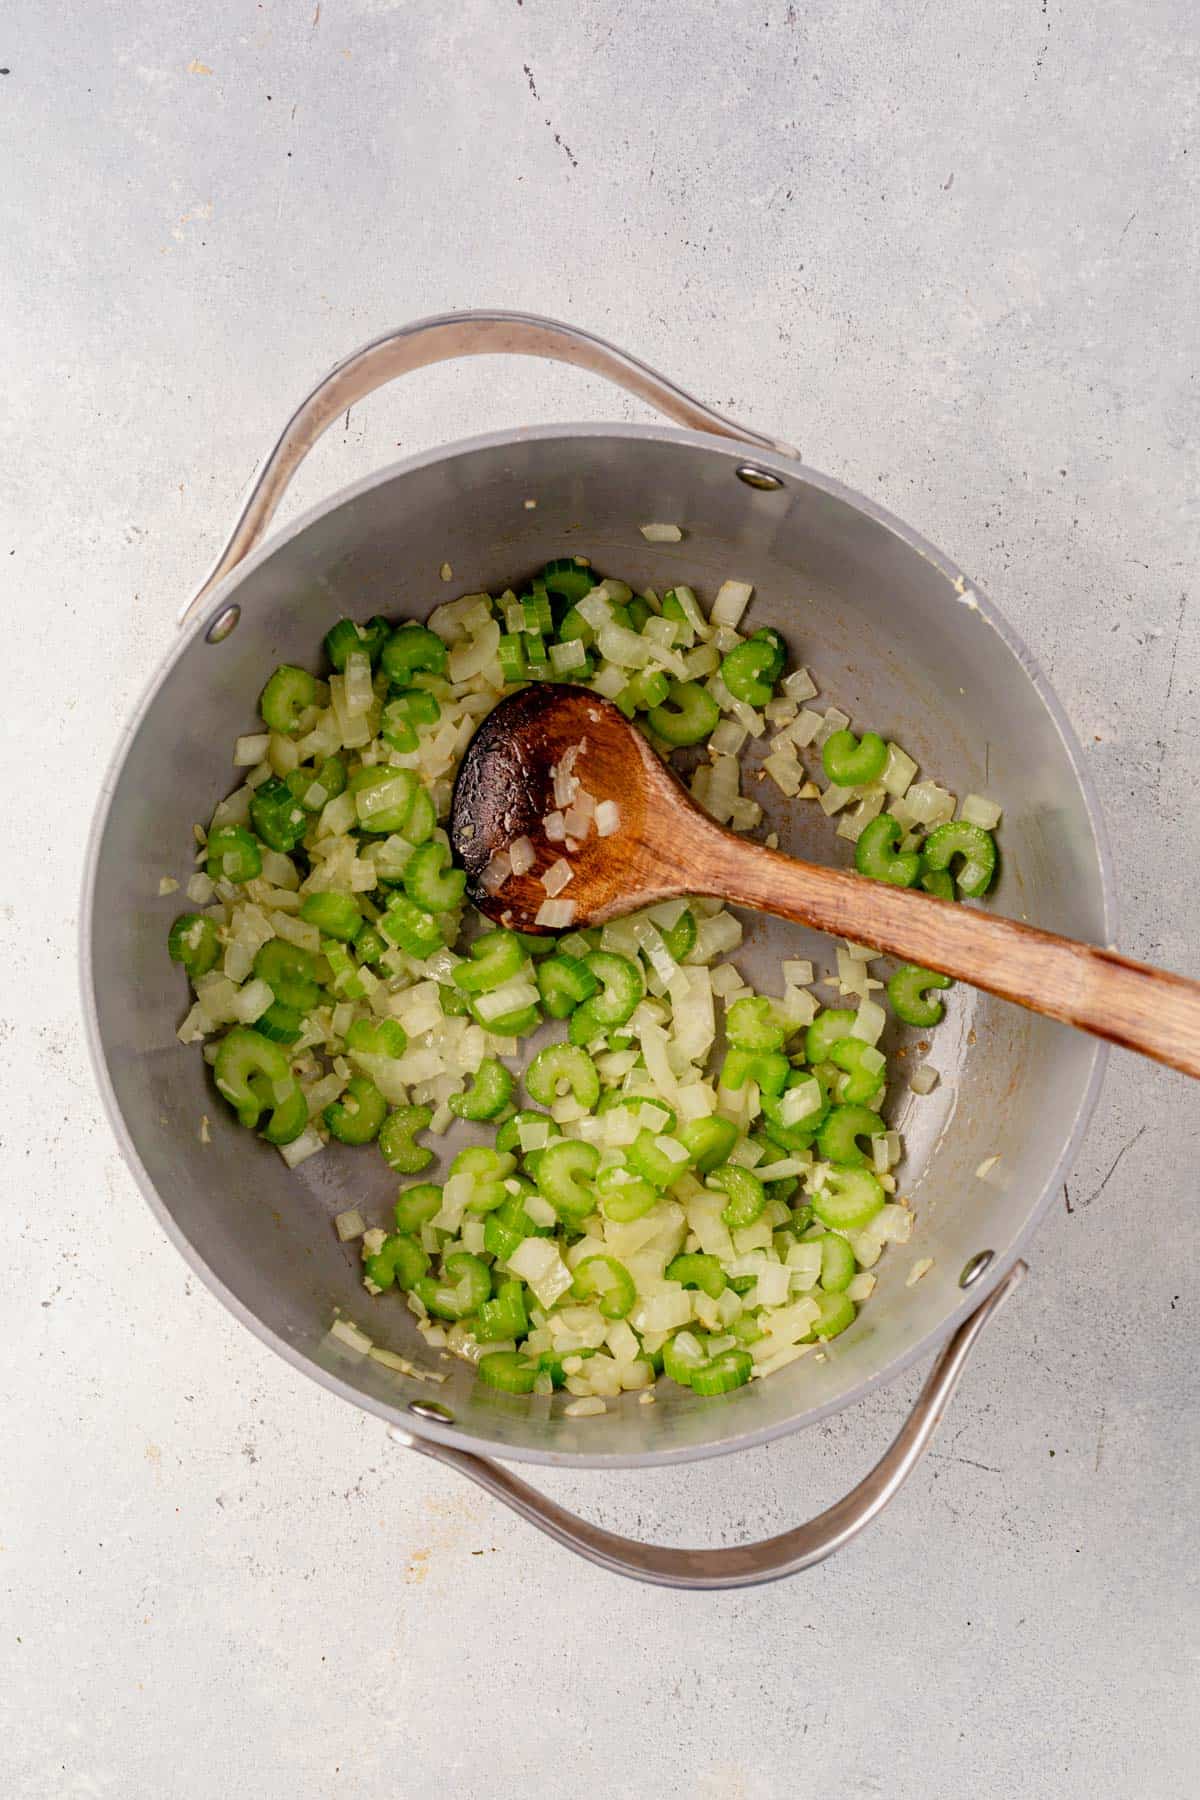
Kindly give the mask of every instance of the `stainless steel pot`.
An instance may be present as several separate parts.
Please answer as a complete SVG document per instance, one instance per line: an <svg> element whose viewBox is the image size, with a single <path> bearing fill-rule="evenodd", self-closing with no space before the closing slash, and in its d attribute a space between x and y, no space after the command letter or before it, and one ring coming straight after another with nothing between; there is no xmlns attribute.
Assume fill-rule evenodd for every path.
<svg viewBox="0 0 1200 1800"><path fill-rule="evenodd" d="M184 616L182 633L129 725L107 779L90 849L82 925L85 998L97 1074L118 1137L157 1217L193 1267L238 1317L297 1368L388 1422L397 1441L460 1470L562 1542L618 1572L685 1588L751 1584L806 1567L845 1543L883 1507L925 1449L975 1338L1024 1272L1020 1255L1065 1175L1096 1098L1106 1053L1094 1040L960 987L935 1041L940 1087L900 1112L918 1221L911 1249L884 1256L873 1301L829 1351L717 1400L666 1387L653 1408L628 1395L603 1418L567 1419L560 1407L494 1393L457 1361L441 1388L396 1375L328 1337L334 1310L366 1320L357 1257L337 1244L330 1217L351 1201L382 1217L395 1184L380 1159L335 1149L289 1173L275 1152L244 1133L213 1094L201 1059L175 1042L184 990L163 946L175 900L155 900L158 884L229 784L229 742L253 726L264 673L282 659L307 662L331 620L344 613L419 616L455 592L500 588L553 556L576 550L641 585L685 580L705 591L731 573L756 585L755 623L775 623L837 704L897 739L962 792L985 789L1006 803L999 908L1076 938L1107 943L1113 936L1111 882L1100 814L1071 729L1037 664L976 586L918 535L867 500L805 466L794 451L724 419L599 339L548 320L491 311L429 319L375 341L335 369L299 407L259 475L228 547ZM626 1541L565 1513L487 1458L613 1468L698 1459L764 1442L817 1421L936 1352L941 1352L900 1437L860 1487L820 1518L763 1544L722 1551L667 1550ZM349 488L258 547L280 497L311 444L337 415L393 376L446 358L492 352L559 359L607 376L682 426L581 425L512 430L410 458ZM750 919L744 963L771 990L782 956L829 952L794 926ZM783 806L774 817L785 848L820 859L834 852L828 826ZM429 1359L402 1308L370 1313L373 1332L420 1363ZM678 521L687 529L680 545L647 545L638 528L646 520ZM915 1257L934 1258L918 1286L904 1285ZM202 1113L213 1119L211 1144L197 1132ZM1002 1158L985 1179L974 1171L997 1152Z"/></svg>

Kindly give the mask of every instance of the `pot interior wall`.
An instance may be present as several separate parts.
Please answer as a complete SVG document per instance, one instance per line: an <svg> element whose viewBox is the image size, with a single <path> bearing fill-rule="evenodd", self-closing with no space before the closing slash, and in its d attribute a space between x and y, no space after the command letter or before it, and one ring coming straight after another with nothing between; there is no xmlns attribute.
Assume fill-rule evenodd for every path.
<svg viewBox="0 0 1200 1800"><path fill-rule="evenodd" d="M241 624L218 646L204 642L203 620L162 680L127 749L98 851L91 940L100 1035L120 1114L172 1232L236 1309L298 1363L382 1414L403 1420L408 1399L437 1398L478 1448L509 1456L600 1461L695 1455L780 1429L830 1408L944 1333L966 1259L986 1248L1007 1262L1045 1192L1085 1099L1097 1052L1090 1040L958 986L949 997L947 1021L926 1039L942 1082L921 1100L902 1090L892 1114L908 1145L901 1183L918 1210L914 1241L882 1258L876 1295L844 1338L771 1378L716 1401L665 1388L652 1409L629 1395L604 1418L571 1421L555 1406L493 1394L457 1362L440 1388L397 1376L328 1339L336 1308L424 1367L432 1363L400 1301L365 1297L354 1247L338 1246L329 1220L350 1203L383 1222L397 1183L376 1153L335 1147L295 1172L232 1121L197 1053L174 1039L186 1003L184 979L165 954L165 933L181 897L155 898L163 873L187 880L192 827L233 784L232 737L256 727L256 700L267 672L282 659L317 667L321 635L340 614L420 617L458 593L513 584L552 556L577 552L638 585L688 581L708 597L727 575L754 582L753 624L775 624L820 685L821 699L898 741L957 793L984 791L1005 804L996 909L1093 942L1105 938L1098 849L1068 749L1018 656L939 564L843 496L789 468L781 492L758 493L736 477L737 447L666 431L611 427L536 432L445 453L376 478L284 536L236 580ZM848 865L852 853L813 804L786 803L769 782L750 786L791 852ZM798 928L748 915L744 965L764 991L778 991L783 956L831 957L832 944ZM686 530L681 545L647 545L638 528L648 519L678 521ZM919 1286L904 1286L914 1260L935 1259ZM442 1141L448 1158L470 1137L463 1125ZM974 1170L993 1154L1002 1158L986 1180ZM212 1142L200 1142L201 1115L212 1120Z"/></svg>

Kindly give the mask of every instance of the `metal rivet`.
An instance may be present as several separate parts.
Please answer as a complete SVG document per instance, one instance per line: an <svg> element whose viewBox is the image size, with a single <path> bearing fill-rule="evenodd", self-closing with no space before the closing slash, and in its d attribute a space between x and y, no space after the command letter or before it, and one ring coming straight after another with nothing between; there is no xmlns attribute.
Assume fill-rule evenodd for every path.
<svg viewBox="0 0 1200 1800"><path fill-rule="evenodd" d="M964 1289L969 1288L980 1278L992 1261L995 1253L991 1250L983 1250L972 1256L964 1266L959 1279L959 1286Z"/></svg>
<svg viewBox="0 0 1200 1800"><path fill-rule="evenodd" d="M454 1415L447 1407L438 1402L422 1400L415 1400L408 1403L407 1411L419 1417L441 1423L454 1423Z"/></svg>
<svg viewBox="0 0 1200 1800"><path fill-rule="evenodd" d="M207 643L214 644L220 643L230 635L240 621L240 606L235 604L227 608L213 621L205 635Z"/></svg>
<svg viewBox="0 0 1200 1800"><path fill-rule="evenodd" d="M770 492L778 491L784 484L781 478L774 474L750 464L742 464L736 470L737 477L747 485L759 491Z"/></svg>

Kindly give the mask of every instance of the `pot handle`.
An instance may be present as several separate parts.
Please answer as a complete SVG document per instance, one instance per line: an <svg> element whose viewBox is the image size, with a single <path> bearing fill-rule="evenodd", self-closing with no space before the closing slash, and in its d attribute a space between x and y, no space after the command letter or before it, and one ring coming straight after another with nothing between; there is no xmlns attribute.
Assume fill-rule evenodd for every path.
<svg viewBox="0 0 1200 1800"><path fill-rule="evenodd" d="M682 1549L643 1544L597 1527L562 1508L494 1462L443 1443L393 1427L388 1435L397 1443L460 1472L560 1544L608 1571L660 1586L694 1590L747 1587L779 1579L815 1565L852 1541L896 1495L929 1446L978 1338L1027 1273L1027 1266L1020 1260L952 1336L935 1363L903 1427L880 1461L851 1492L809 1522L759 1543L711 1550Z"/></svg>
<svg viewBox="0 0 1200 1800"><path fill-rule="evenodd" d="M386 383L413 370L455 358L492 354L523 355L564 362L604 377L682 425L794 457L798 453L790 446L742 426L700 402L647 365L589 332L537 315L493 310L480 310L434 316L383 334L336 365L302 400L258 471L229 540L207 577L179 615L181 625L212 590L260 542L290 482L313 445L335 419Z"/></svg>

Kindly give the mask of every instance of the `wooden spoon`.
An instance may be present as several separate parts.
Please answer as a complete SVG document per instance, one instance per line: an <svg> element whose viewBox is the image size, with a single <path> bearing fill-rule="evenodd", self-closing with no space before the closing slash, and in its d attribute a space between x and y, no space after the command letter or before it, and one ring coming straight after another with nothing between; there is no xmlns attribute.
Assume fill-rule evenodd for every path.
<svg viewBox="0 0 1200 1800"><path fill-rule="evenodd" d="M580 929L673 897L710 896L794 920L941 972L1200 1078L1200 984L972 907L795 859L750 842L714 824L642 736L613 704L581 687L538 682L505 699L485 718L463 757L454 792L449 832L456 857L467 870L469 899L489 918L522 932L542 934L536 915L548 896L539 877L557 860L566 859L574 873L560 897L575 903L571 929ZM573 751L573 772L596 801L615 800L620 812L617 832L602 839L593 828L574 848L547 840L543 820L556 809L553 768ZM482 882L490 861L523 836L532 842L536 862L492 894Z"/></svg>

